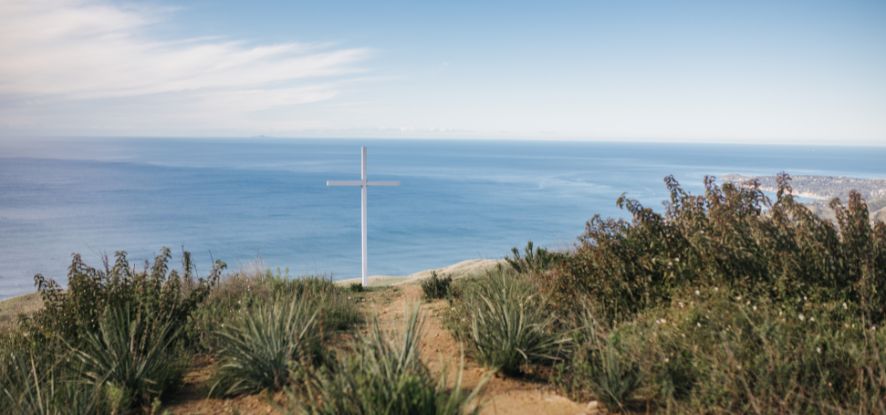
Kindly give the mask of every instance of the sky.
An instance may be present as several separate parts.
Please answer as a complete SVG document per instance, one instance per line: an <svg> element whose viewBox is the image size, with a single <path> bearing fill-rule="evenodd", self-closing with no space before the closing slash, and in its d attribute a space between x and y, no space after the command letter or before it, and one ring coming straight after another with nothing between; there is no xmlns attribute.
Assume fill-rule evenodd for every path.
<svg viewBox="0 0 886 415"><path fill-rule="evenodd" d="M114 137L314 137L483 138L865 145L886 145L886 1L516 1L245 1L0 0L0 141L28 140L37 137L109 136Z"/></svg>

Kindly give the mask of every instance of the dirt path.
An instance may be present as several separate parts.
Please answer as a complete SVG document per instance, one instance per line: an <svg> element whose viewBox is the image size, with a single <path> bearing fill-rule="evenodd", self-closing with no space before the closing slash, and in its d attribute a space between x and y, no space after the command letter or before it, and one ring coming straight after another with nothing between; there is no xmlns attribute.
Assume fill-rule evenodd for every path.
<svg viewBox="0 0 886 415"><path fill-rule="evenodd" d="M421 287L416 283L411 281L376 291L369 296L366 307L369 315L376 314L381 325L385 328L393 330L401 330L406 312L417 304L421 304L422 316L424 320L422 341L420 346L422 358L436 376L444 367L453 378L459 366L462 347L444 327L440 316L449 305L444 299L428 303L421 303ZM481 396L482 406L481 414L487 415L496 414L531 415L538 414L567 415L599 413L594 405L576 403L556 393L548 385L521 380L494 376L488 381ZM463 376L463 388L472 389L477 385L488 371L466 358Z"/></svg>

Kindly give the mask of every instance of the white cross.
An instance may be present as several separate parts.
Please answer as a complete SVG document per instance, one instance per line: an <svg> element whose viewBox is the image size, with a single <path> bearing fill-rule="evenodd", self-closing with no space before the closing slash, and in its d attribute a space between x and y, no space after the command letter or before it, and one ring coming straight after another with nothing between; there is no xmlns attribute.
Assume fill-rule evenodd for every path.
<svg viewBox="0 0 886 415"><path fill-rule="evenodd" d="M401 182L395 181L368 181L367 174L367 147L361 146L361 180L345 181L339 181L329 180L326 182L327 186L357 186L361 187L361 245L362 263L361 282L364 287L368 286L368 270L367 237L367 188L370 186L399 186Z"/></svg>

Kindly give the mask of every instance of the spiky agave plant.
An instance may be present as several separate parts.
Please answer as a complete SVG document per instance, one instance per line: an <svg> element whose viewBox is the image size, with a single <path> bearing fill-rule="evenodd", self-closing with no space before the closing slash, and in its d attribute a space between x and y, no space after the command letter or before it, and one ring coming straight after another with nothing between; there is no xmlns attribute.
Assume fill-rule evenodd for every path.
<svg viewBox="0 0 886 415"><path fill-rule="evenodd" d="M409 315L401 338L394 341L384 334L379 326L378 321L374 321L367 336L359 346L359 352L337 361L315 373L306 385L307 397L298 410L314 415L339 414L406 414L451 415L477 412L479 408L475 401L489 376L485 377L469 394L462 390L462 368L460 367L453 386L448 389L445 371L435 382L424 364L420 361L419 346L421 331L421 320L417 307Z"/></svg>
<svg viewBox="0 0 886 415"><path fill-rule="evenodd" d="M19 349L5 354L0 371L0 413L45 415L80 414L84 415L105 412L100 395L95 385L74 378L59 364L46 356L30 351Z"/></svg>
<svg viewBox="0 0 886 415"><path fill-rule="evenodd" d="M507 374L518 374L523 364L557 360L570 342L569 337L559 335L552 330L553 317L545 308L542 299L531 284L525 277L507 272L503 270L498 270L479 280L465 296L465 300L470 321L470 335L467 339L475 348L480 361Z"/></svg>
<svg viewBox="0 0 886 415"><path fill-rule="evenodd" d="M218 343L222 345L217 354L219 361L211 394L229 396L268 390L278 390L289 383L292 372L315 357L322 336L316 329L317 306L315 302L302 301L297 297L279 297L267 303L262 302L249 309L232 323L224 326L217 332Z"/></svg>
<svg viewBox="0 0 886 415"><path fill-rule="evenodd" d="M179 381L185 366L176 344L182 329L170 319L159 319L166 322L159 325L153 324L157 316L145 316L141 313L133 314L129 307L114 307L107 310L100 319L97 333L88 333L81 346L72 350L78 362L77 372L85 379L101 388L105 399L113 412L124 411L134 407L147 405L160 396Z"/></svg>

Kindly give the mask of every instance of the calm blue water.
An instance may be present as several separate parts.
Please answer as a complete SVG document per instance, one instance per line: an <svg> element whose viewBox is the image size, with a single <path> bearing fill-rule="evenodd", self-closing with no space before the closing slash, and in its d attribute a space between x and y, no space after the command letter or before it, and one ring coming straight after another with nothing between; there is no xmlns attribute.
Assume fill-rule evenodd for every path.
<svg viewBox="0 0 886 415"><path fill-rule="evenodd" d="M886 177L886 148L863 148L474 141L336 140L82 140L0 143L0 297L31 291L33 275L38 272L62 280L72 252L79 252L97 266L102 254L125 248L133 260L150 259L161 246L192 250L204 274L212 258L224 259L232 269L248 266L259 259L268 267L288 267L293 274L326 274L340 279L359 275L359 192L357 188L326 188L325 179L359 179L359 145L369 145L369 179L403 181L398 188L371 188L369 196L370 273L377 274L403 274L477 257L498 258L529 239L558 249L570 246L593 214L622 215L613 202L623 192L657 208L666 195L661 178L672 173L690 190L699 190L703 175L734 173L768 176L784 169L791 173Z"/></svg>

